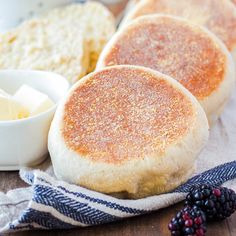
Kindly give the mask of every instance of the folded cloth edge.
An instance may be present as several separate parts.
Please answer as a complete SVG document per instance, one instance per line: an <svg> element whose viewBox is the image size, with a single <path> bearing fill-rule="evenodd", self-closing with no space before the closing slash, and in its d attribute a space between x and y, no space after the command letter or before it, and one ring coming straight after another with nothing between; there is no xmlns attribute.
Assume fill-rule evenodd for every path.
<svg viewBox="0 0 236 236"><path fill-rule="evenodd" d="M22 213L19 218L12 222L10 222L4 227L0 229L0 233L13 232L13 231L35 229L65 229L77 227L82 227L107 223L120 220L124 218L136 216L167 207L184 199L186 194L193 185L198 185L206 183L218 186L228 181L236 178L236 161L223 164L195 176L172 192L168 193L136 200L120 199L107 195L86 189L85 188L58 180L44 172L38 170L30 171L21 171L20 174L22 179L32 186L33 192L32 199L29 201L28 206Z"/></svg>

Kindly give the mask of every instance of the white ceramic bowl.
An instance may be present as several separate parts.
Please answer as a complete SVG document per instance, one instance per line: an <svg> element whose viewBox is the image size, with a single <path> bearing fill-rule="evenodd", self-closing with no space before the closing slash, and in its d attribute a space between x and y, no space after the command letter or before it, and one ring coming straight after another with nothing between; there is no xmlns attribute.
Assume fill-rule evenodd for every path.
<svg viewBox="0 0 236 236"><path fill-rule="evenodd" d="M0 32L4 32L16 26L26 19L33 17L51 9L56 7L74 2L74 0L0 0Z"/></svg>
<svg viewBox="0 0 236 236"><path fill-rule="evenodd" d="M55 102L55 106L48 110L38 115L27 118L26 119L9 121L0 121L0 170L16 170L23 166L33 166L43 161L47 155L48 150L47 147L47 140L48 132L52 118L56 109L56 105L66 93L69 87L69 84L66 79L59 75L54 73L37 71L9 70L2 70L0 73L0 88L12 95L21 85L26 84L46 94Z"/></svg>

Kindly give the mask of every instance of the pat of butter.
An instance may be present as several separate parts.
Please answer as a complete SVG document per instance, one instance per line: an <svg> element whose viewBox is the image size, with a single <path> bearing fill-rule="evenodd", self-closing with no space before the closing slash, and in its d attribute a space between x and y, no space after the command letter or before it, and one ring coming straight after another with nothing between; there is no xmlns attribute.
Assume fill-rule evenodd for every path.
<svg viewBox="0 0 236 236"><path fill-rule="evenodd" d="M27 118L29 115L29 113L27 109L17 102L9 95L2 90L0 92L0 120L3 121L20 119Z"/></svg>
<svg viewBox="0 0 236 236"><path fill-rule="evenodd" d="M24 85L20 87L13 97L14 99L27 109L29 110L30 116L35 115L36 115L45 111L52 107L55 104L49 98L46 94L42 93L27 85Z"/></svg>

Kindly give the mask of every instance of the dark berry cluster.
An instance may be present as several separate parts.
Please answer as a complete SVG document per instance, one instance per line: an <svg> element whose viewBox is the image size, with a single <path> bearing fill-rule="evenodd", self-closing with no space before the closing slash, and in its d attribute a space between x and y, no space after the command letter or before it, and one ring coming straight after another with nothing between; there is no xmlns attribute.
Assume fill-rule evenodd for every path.
<svg viewBox="0 0 236 236"><path fill-rule="evenodd" d="M190 192L187 196L185 204L188 205L193 206L197 206L206 214L206 218L209 220L224 219L228 217L233 213L235 212L236 208L236 195L234 191L233 190L222 187L218 188L207 185L203 185L199 188L195 187L192 188Z"/></svg>
<svg viewBox="0 0 236 236"><path fill-rule="evenodd" d="M169 230L171 231L171 235L175 236L188 235L204 236L206 231L206 220L204 212L203 212L199 209L197 207L193 207L187 206L179 212L177 214L171 221L168 226Z"/></svg>
<svg viewBox="0 0 236 236"><path fill-rule="evenodd" d="M176 216L171 221L168 226L172 236L204 236L206 231L206 220L211 220L224 219L228 217L236 211L236 193L232 190L227 188L221 187L215 187L208 185L203 185L199 187L193 187L186 197L185 208L178 212Z"/></svg>

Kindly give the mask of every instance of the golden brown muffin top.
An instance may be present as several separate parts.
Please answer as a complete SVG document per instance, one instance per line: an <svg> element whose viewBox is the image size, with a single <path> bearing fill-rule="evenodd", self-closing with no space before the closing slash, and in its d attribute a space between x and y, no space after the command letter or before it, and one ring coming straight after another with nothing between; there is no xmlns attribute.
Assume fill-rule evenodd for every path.
<svg viewBox="0 0 236 236"><path fill-rule="evenodd" d="M236 11L232 4L229 0L147 0L142 2L136 9L136 10L132 16L132 18L148 14L158 13L167 14L183 17L189 20L194 23L199 24L206 27L211 31L217 35L226 45L230 51L236 48Z"/></svg>
<svg viewBox="0 0 236 236"><path fill-rule="evenodd" d="M168 75L179 81L183 85L195 96L200 100L207 97L218 88L225 76L226 61L226 57L219 45L204 31L197 26L190 25L188 22L165 16L149 16L134 22L125 29L117 38L113 43L105 55L102 62L104 66L119 65L126 64L143 66L148 67Z"/></svg>
<svg viewBox="0 0 236 236"><path fill-rule="evenodd" d="M196 111L194 106L189 97L185 95L182 91L162 76L142 68L132 67L112 67L89 75L72 91L64 107L64 112L62 130L63 137L67 146L81 156L94 161L118 164L128 160L146 158L163 154L166 149L172 144L181 140L192 127L196 120Z"/></svg>

